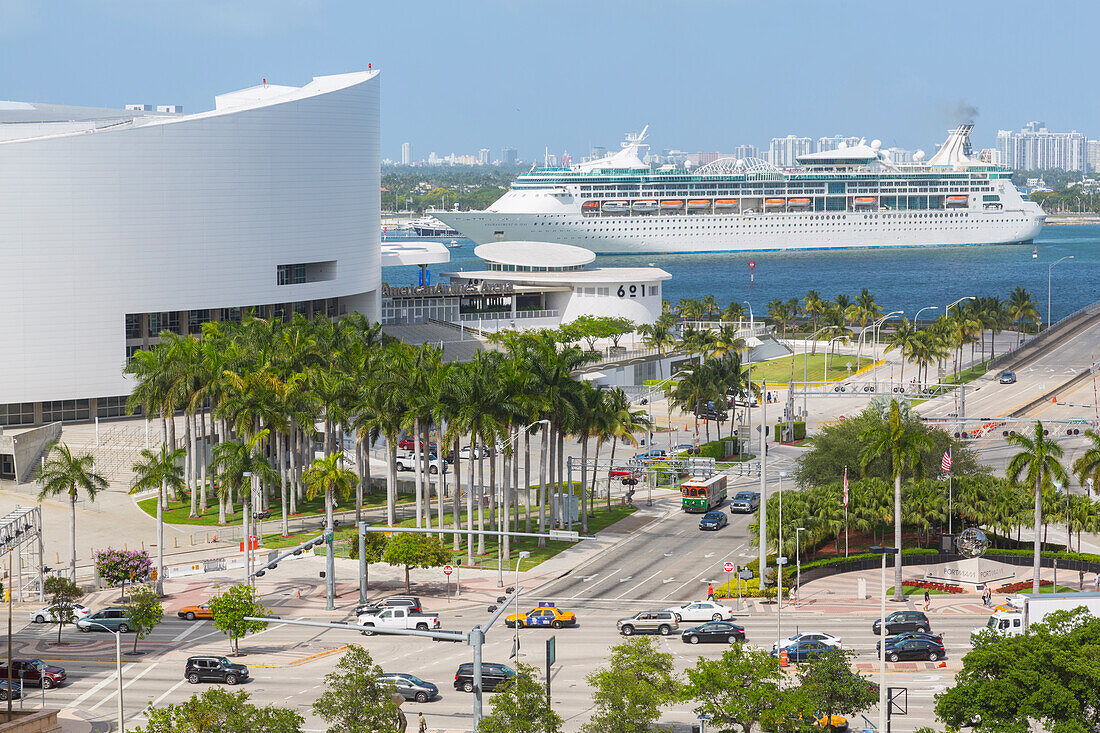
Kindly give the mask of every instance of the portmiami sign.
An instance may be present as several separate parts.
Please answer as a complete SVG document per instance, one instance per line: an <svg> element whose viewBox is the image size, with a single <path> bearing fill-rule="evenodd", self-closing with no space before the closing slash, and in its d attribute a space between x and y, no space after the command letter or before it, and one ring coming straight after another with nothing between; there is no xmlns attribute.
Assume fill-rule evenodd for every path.
<svg viewBox="0 0 1100 733"><path fill-rule="evenodd" d="M487 295L512 295L514 291L514 284L510 282L500 283L482 282L480 283L446 284L392 287L385 284L381 285L381 297L449 297Z"/></svg>

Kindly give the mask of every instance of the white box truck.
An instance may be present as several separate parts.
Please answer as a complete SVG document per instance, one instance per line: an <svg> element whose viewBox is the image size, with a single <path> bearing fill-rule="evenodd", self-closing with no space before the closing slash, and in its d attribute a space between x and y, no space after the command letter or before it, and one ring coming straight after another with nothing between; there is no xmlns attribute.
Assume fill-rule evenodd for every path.
<svg viewBox="0 0 1100 733"><path fill-rule="evenodd" d="M1026 633L1030 625L1043 621L1046 616L1055 611L1070 610L1083 606L1094 616L1100 617L1100 593L1090 592L1077 592L1076 593L1022 594L1008 597L1006 606L1009 610L997 610L990 617L986 625L972 630L971 639L983 632L990 631L1002 635L1008 636Z"/></svg>

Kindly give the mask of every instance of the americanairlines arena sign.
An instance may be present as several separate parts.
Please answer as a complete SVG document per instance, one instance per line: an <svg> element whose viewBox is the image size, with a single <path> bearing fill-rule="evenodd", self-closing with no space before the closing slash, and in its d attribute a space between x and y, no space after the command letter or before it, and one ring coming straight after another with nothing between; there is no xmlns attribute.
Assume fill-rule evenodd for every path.
<svg viewBox="0 0 1100 733"><path fill-rule="evenodd" d="M450 284L393 287L383 284L381 288L381 297L397 298L422 297L453 297L487 295L513 295L515 286L511 282L501 283L482 282L480 283Z"/></svg>

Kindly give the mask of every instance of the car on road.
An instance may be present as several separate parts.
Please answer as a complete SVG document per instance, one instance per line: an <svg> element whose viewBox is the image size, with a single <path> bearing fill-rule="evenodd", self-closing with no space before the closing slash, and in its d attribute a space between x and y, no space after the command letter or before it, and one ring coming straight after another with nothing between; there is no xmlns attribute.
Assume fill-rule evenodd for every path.
<svg viewBox="0 0 1100 733"><path fill-rule="evenodd" d="M750 491L740 491L730 501L730 505L729 509L730 513L753 513L759 509L760 500L760 496L758 492Z"/></svg>
<svg viewBox="0 0 1100 733"><path fill-rule="evenodd" d="M712 511L704 514L699 523L699 530L710 530L715 531L724 527L728 524L728 517L724 512L716 511Z"/></svg>
<svg viewBox="0 0 1100 733"><path fill-rule="evenodd" d="M249 669L244 665L232 662L222 656L194 656L188 658L185 666L184 677L189 683L194 684L204 681L223 682L228 685L233 685L249 680Z"/></svg>
<svg viewBox="0 0 1100 733"><path fill-rule="evenodd" d="M516 671L507 666L502 664L482 662L482 689L486 692L490 692L501 686L516 676ZM456 672L454 682L454 689L469 692L474 692L473 673L473 663L463 663Z"/></svg>
<svg viewBox="0 0 1100 733"><path fill-rule="evenodd" d="M518 624L521 628L528 627L545 627L559 629L568 626L574 626L578 623L575 614L571 612L563 612L552 604L542 604L527 612L506 616L505 623L507 627L514 627Z"/></svg>
<svg viewBox="0 0 1100 733"><path fill-rule="evenodd" d="M886 643L887 647L897 644L909 639L923 639L936 642L942 644L942 635L920 632L905 632L900 634L886 639ZM880 652L882 641L876 641L875 653L877 657Z"/></svg>
<svg viewBox="0 0 1100 733"><path fill-rule="evenodd" d="M377 601L358 605L355 610L355 615L371 614L375 614L386 608L393 608L398 607L417 612L423 612L422 603L418 597L406 596L390 596Z"/></svg>
<svg viewBox="0 0 1100 733"><path fill-rule="evenodd" d="M1015 383L1017 378L1015 372L1005 370L1001 372L999 376L998 380L1000 384L1011 384Z"/></svg>
<svg viewBox="0 0 1100 733"><path fill-rule="evenodd" d="M630 478L639 479L643 478L644 474L636 468L632 467L620 466L611 468L608 475L613 478Z"/></svg>
<svg viewBox="0 0 1100 733"><path fill-rule="evenodd" d="M679 444L672 447L671 452L672 455L698 455L699 450L698 447L692 444Z"/></svg>
<svg viewBox="0 0 1100 733"><path fill-rule="evenodd" d="M655 611L641 611L630 617L619 619L615 624L622 635L628 636L638 633L657 633L666 636L679 629L679 622L671 610L657 610Z"/></svg>
<svg viewBox="0 0 1100 733"><path fill-rule="evenodd" d="M733 608L711 601L695 601L684 605L667 609L675 617L678 622L689 621L710 621L729 620L733 614Z"/></svg>
<svg viewBox="0 0 1100 733"><path fill-rule="evenodd" d="M441 628L438 616L414 612L404 608L395 607L383 609L376 614L363 614L358 617L357 624L363 629L362 634L370 636L374 634L374 628L412 629L423 631Z"/></svg>
<svg viewBox="0 0 1100 733"><path fill-rule="evenodd" d="M411 674L399 673L384 673L378 679L379 683L392 685L398 694L406 700L412 700L418 703L424 703L433 699L438 696L439 690L435 684L424 681Z"/></svg>
<svg viewBox="0 0 1100 733"><path fill-rule="evenodd" d="M29 612L29 617L32 623L56 623L59 621L57 612L65 607L60 604L55 604ZM71 610L70 618L74 621L88 616L92 613L91 609L80 604L65 605Z"/></svg>
<svg viewBox="0 0 1100 733"><path fill-rule="evenodd" d="M631 462L637 464L649 461L662 459L666 457L666 451L662 449L651 449L651 450L635 454L631 460Z"/></svg>
<svg viewBox="0 0 1100 733"><path fill-rule="evenodd" d="M722 643L732 643L745 640L745 632L743 627L727 621L712 621L704 624L686 629L681 633L681 638L684 643L696 644L705 642Z"/></svg>
<svg viewBox="0 0 1100 733"><path fill-rule="evenodd" d="M915 611L897 611L886 617L886 636L892 636L906 632L930 632L930 624L928 618L923 612ZM880 619L876 619L872 626L872 634L880 635Z"/></svg>
<svg viewBox="0 0 1100 733"><path fill-rule="evenodd" d="M12 680L18 679L23 684L28 684L49 689L59 686L66 681L67 675L64 668L47 664L41 660L30 658L17 658L12 660ZM6 658L0 661L0 678L5 680L8 676L8 667Z"/></svg>
<svg viewBox="0 0 1100 733"><path fill-rule="evenodd" d="M946 656L945 648L942 642L926 638L908 638L892 644L888 638L885 650L885 658L893 662L904 660L921 660L936 661Z"/></svg>
<svg viewBox="0 0 1100 733"><path fill-rule="evenodd" d="M782 650L773 649L770 653L773 656L778 656L780 651L786 650L790 662L804 662L826 653L836 648L821 641L811 640L797 642L786 647Z"/></svg>
<svg viewBox="0 0 1100 733"><path fill-rule="evenodd" d="M133 627L132 622L129 618L127 609L115 607L98 611L76 622L77 628L82 632L101 631L108 630L113 632L128 633Z"/></svg>
<svg viewBox="0 0 1100 733"><path fill-rule="evenodd" d="M818 641L832 647L839 648L843 647L841 638L835 636L824 632L807 632L805 633L797 633L785 639L781 640L779 648L785 648L802 641ZM777 646L774 642L771 649L775 650Z"/></svg>
<svg viewBox="0 0 1100 733"><path fill-rule="evenodd" d="M212 619L212 614L207 604L183 606L177 613L178 617L186 620L205 619Z"/></svg>
<svg viewBox="0 0 1100 733"><path fill-rule="evenodd" d="M20 699L22 696L22 688L21 684L13 679L11 685L9 694L9 687L7 679L0 680L0 701L5 701L9 699Z"/></svg>

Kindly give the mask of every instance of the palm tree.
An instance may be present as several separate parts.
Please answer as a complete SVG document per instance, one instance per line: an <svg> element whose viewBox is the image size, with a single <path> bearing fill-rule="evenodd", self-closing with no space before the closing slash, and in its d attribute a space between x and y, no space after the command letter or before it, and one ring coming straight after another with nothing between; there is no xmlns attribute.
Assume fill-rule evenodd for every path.
<svg viewBox="0 0 1100 733"><path fill-rule="evenodd" d="M722 312L721 317L723 320L732 321L736 320L739 321L743 320L746 311L744 305L737 301L731 301Z"/></svg>
<svg viewBox="0 0 1100 733"><path fill-rule="evenodd" d="M1007 311L1012 323L1018 328L1018 346L1022 339L1022 335L1030 324L1034 324L1040 317L1037 304L1032 297L1032 294L1023 287L1018 286L1010 292L1006 305Z"/></svg>
<svg viewBox="0 0 1100 733"><path fill-rule="evenodd" d="M186 451L182 449L171 450L163 443L158 451L143 449L140 454L142 459L133 465L136 480L130 492L132 494L148 490L157 490L156 518L157 522L157 564L156 591L158 595L163 595L164 562L164 532L163 509L168 490L183 491L185 483L181 461Z"/></svg>
<svg viewBox="0 0 1100 733"><path fill-rule="evenodd" d="M836 308L843 320L845 326L851 318L853 302L850 296L842 293L837 295L834 300Z"/></svg>
<svg viewBox="0 0 1100 733"><path fill-rule="evenodd" d="M643 344L648 348L656 350L658 354L658 368L663 370L663 363L665 354L672 350L675 346L676 341L669 324L660 319L652 324L645 324L639 327L639 331L643 338ZM658 374L663 381L663 371Z"/></svg>
<svg viewBox="0 0 1100 733"><path fill-rule="evenodd" d="M898 349L901 360L901 368L900 379L904 382L904 372L906 361L912 356L912 345L917 333L916 327L903 316L895 325L893 333L889 336L885 350L887 352Z"/></svg>
<svg viewBox="0 0 1100 733"><path fill-rule="evenodd" d="M94 457L89 454L74 455L67 445L59 443L52 447L46 460L38 471L38 480L42 482L42 488L38 497L40 501L49 496L68 494L70 507L70 529L71 551L70 560L71 580L76 581L76 505L79 490L83 490L89 501L94 501L97 492L108 488L108 481L94 470Z"/></svg>
<svg viewBox="0 0 1100 733"><path fill-rule="evenodd" d="M802 310L805 315L813 320L813 331L817 331L818 327L818 319L824 312L826 308L826 304L819 291L813 290L809 290L803 299Z"/></svg>
<svg viewBox="0 0 1100 733"><path fill-rule="evenodd" d="M739 329L731 324L724 324L712 333L713 338L710 344L710 350L709 357L718 358L733 354L739 354L746 346L746 341L738 336Z"/></svg>
<svg viewBox="0 0 1100 733"><path fill-rule="evenodd" d="M215 446L211 467L217 476L219 483L219 499L226 503L229 492L236 492L242 503L242 535L247 548L250 534L249 529L252 510L252 496L257 486L272 483L277 479L277 473L262 453L261 448L263 443L269 435L269 430L263 429L247 437L224 441Z"/></svg>
<svg viewBox="0 0 1100 733"><path fill-rule="evenodd" d="M902 502L901 479L903 473L912 471L920 465L922 452L936 448L935 441L914 421L906 421L901 416L898 401L892 400L888 420L864 431L858 438L864 445L860 453L860 462L863 469L871 462L882 457L888 458L894 483L894 523L895 545L898 549L895 559L895 601L903 601L901 548L902 536Z"/></svg>
<svg viewBox="0 0 1100 733"><path fill-rule="evenodd" d="M1083 435L1089 442L1089 446L1085 451L1073 464L1072 470L1082 485L1087 485L1091 482L1094 487L1100 487L1100 433L1091 429L1087 429Z"/></svg>
<svg viewBox="0 0 1100 733"><path fill-rule="evenodd" d="M1034 487L1034 511L1033 520L1034 538L1033 561L1033 593L1040 593L1040 524L1042 520L1042 502L1041 495L1044 488L1050 486L1053 480L1058 480L1064 485L1068 483L1067 474L1059 459L1064 455L1063 447L1055 441L1048 439L1040 420L1035 423L1033 436L1029 437L1021 433L1011 432L1007 438L1009 443L1022 449L1011 460L1006 471L1007 478L1013 483L1019 485L1021 476L1026 475L1026 484Z"/></svg>

